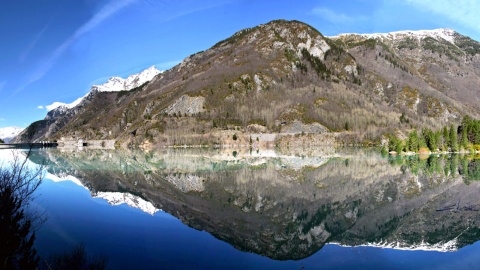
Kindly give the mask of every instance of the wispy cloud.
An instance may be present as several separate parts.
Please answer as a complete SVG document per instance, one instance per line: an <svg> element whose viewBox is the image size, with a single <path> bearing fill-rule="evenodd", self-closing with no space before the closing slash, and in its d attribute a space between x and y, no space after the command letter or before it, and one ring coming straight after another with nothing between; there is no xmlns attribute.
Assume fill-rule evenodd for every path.
<svg viewBox="0 0 480 270"><path fill-rule="evenodd" d="M4 118L0 118L0 121L6 121L6 119Z"/></svg>
<svg viewBox="0 0 480 270"><path fill-rule="evenodd" d="M367 19L365 16L350 16L342 13L336 12L330 9L322 7L318 7L320 8L314 8L312 11L313 14L322 18L323 19L336 24L348 24Z"/></svg>
<svg viewBox="0 0 480 270"><path fill-rule="evenodd" d="M39 109L44 109L44 106L40 105L36 108Z"/></svg>
<svg viewBox="0 0 480 270"><path fill-rule="evenodd" d="M155 16L159 18L164 22L172 21L173 20L194 13L232 4L240 0L203 0L205 1L188 0L178 1L174 4L169 3L164 1L152 0L143 0L143 7L150 10L151 12L155 12Z"/></svg>
<svg viewBox="0 0 480 270"><path fill-rule="evenodd" d="M48 25L47 25L38 32L34 37L30 44L24 49L20 55L19 60L20 63L23 63L26 59L32 50L40 39L44 34L48 28Z"/></svg>
<svg viewBox="0 0 480 270"><path fill-rule="evenodd" d="M453 21L480 33L480 17L478 16L478 12L480 9L480 1L476 0L424 0L420 1L414 0L406 0L411 5L432 12L445 17Z"/></svg>
<svg viewBox="0 0 480 270"><path fill-rule="evenodd" d="M160 70L167 70L173 67L181 62L183 60L172 60L174 61L169 61L155 64L155 67Z"/></svg>
<svg viewBox="0 0 480 270"><path fill-rule="evenodd" d="M103 22L114 15L121 10L134 3L139 0L112 0L98 11L93 17L80 27L68 38L59 46L54 50L52 54L42 61L42 64L28 77L23 85L17 89L14 93L15 94L22 90L29 85L45 76L50 69L54 66L56 62L72 44L82 36L92 30L98 26Z"/></svg>

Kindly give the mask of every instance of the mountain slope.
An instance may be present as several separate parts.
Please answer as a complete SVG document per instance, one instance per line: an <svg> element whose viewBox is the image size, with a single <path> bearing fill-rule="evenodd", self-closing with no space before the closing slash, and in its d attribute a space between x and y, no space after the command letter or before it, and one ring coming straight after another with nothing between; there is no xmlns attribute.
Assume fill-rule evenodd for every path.
<svg viewBox="0 0 480 270"><path fill-rule="evenodd" d="M44 119L33 123L22 132L18 136L14 138L12 142L31 142L45 140L54 134L64 126L76 115L84 110L93 99L98 92L112 92L127 91L141 86L154 78L157 74L162 73L153 66L137 74L133 74L124 79L117 77L110 78L106 83L99 85L93 85L89 93L84 96L79 98L73 102L68 104L60 102L55 102L47 107L49 111Z"/></svg>
<svg viewBox="0 0 480 270"><path fill-rule="evenodd" d="M315 29L301 22L279 20L238 32L228 39L219 42L210 49L187 57L183 62L158 76L143 86L130 91L95 93L88 104L83 107L60 128L36 137L36 139L65 137L89 139L116 139L123 145L158 144L182 144L225 143L225 136L237 132L309 133L342 132L336 139L351 142L377 140L383 133L420 127L438 128L442 125L459 122L463 115L479 116L478 108L480 73L480 44L451 30L444 30L367 35L350 34L327 38ZM240 137L240 142L249 143L244 138ZM219 132L228 128L230 132Z"/></svg>

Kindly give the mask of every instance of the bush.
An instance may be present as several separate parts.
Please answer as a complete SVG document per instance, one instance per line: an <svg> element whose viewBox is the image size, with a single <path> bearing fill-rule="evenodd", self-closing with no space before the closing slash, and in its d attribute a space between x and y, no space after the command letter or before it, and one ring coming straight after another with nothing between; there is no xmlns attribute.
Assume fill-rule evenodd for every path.
<svg viewBox="0 0 480 270"><path fill-rule="evenodd" d="M106 269L107 265L107 258L102 256L98 256L90 258L87 254L84 245L77 245L69 252L63 254L57 255L52 256L49 261L43 263L45 269L82 269L97 270Z"/></svg>
<svg viewBox="0 0 480 270"><path fill-rule="evenodd" d="M0 168L0 253L0 261L5 269L34 269L38 266L39 260L36 249L34 248L35 234L33 227L36 217L27 214L27 208L34 192L38 188L42 181L43 175L43 165L35 169L29 169L26 165L30 151L22 162L18 155L14 155L13 161L10 164L12 168Z"/></svg>

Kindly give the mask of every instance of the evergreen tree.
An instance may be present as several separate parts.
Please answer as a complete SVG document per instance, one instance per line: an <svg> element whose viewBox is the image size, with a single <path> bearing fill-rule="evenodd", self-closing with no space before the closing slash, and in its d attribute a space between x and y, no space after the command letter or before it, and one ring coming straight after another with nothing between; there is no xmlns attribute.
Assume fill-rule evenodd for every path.
<svg viewBox="0 0 480 270"><path fill-rule="evenodd" d="M449 148L449 140L450 142L449 134L447 126L444 126L443 131L442 149L443 150L445 151L446 150Z"/></svg>
<svg viewBox="0 0 480 270"><path fill-rule="evenodd" d="M449 137L449 145L452 152L458 152L458 146L457 131L454 127L453 125L450 126Z"/></svg>
<svg viewBox="0 0 480 270"><path fill-rule="evenodd" d="M461 139L460 145L463 149L467 149L468 147L468 143L467 130L468 129L464 128L461 133L462 134Z"/></svg>
<svg viewBox="0 0 480 270"><path fill-rule="evenodd" d="M418 134L416 130L413 130L413 131L409 133L408 139L409 151L418 152L419 148L420 148L420 144Z"/></svg>

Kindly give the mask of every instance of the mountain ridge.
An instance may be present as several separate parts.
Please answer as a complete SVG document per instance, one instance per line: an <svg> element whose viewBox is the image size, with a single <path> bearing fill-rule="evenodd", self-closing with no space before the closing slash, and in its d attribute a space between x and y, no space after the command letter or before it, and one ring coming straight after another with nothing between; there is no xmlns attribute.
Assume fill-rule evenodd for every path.
<svg viewBox="0 0 480 270"><path fill-rule="evenodd" d="M138 146L144 144L158 145L227 143L214 134L221 129L232 136L235 130L245 134L259 130L272 133L294 132L313 133L335 132L337 140L352 143L378 140L382 134L402 130L423 127L438 128L442 125L459 122L464 115L480 116L476 107L479 97L480 72L475 68L480 66L480 44L455 32L443 29L431 32L446 31L455 37L456 46L443 38L435 39L429 36L414 39L409 37L389 41L378 37L374 38L351 34L334 38L325 37L317 30L302 22L277 20L238 32L208 49L185 58L182 62L134 91L102 92L91 97L92 101L61 128L47 135L41 134L37 139L48 137L54 139L65 137L91 139L115 139L122 145ZM312 124L324 128L312 128ZM101 112L103 119L96 117Z"/></svg>

